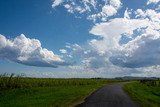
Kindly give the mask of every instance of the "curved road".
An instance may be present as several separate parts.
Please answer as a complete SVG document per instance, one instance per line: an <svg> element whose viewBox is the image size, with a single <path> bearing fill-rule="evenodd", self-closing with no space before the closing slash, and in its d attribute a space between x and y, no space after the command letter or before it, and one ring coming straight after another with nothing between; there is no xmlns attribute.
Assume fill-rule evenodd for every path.
<svg viewBox="0 0 160 107"><path fill-rule="evenodd" d="M108 85L107 85L91 94L89 97L87 97L83 103L76 106L77 107L139 107L136 103L132 101L126 93L125 94L122 88L124 84L126 84L126 82L124 83L119 83Z"/></svg>

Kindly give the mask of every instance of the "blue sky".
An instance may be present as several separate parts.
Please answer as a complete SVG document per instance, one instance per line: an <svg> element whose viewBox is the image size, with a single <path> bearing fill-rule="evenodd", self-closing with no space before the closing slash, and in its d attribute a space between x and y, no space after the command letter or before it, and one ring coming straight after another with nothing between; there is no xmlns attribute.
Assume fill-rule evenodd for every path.
<svg viewBox="0 0 160 107"><path fill-rule="evenodd" d="M22 0L12 0L14 1L6 0L2 0L0 6L0 11L1 15L0 19L3 26L0 27L1 31L1 34L5 35L12 38L23 33L24 34L28 36L26 37L32 38L36 38L40 40L42 42L43 46L53 50L57 51L64 46L66 42L73 43L80 43L87 40L90 37L88 33L89 27L90 27L92 23L87 21L83 19L83 20L75 18L74 15L71 15L66 12L63 8L53 9L51 6L53 1L49 0L44 1L42 0L36 0L32 1Z"/></svg>
<svg viewBox="0 0 160 107"><path fill-rule="evenodd" d="M131 76L160 76L159 70L160 68L159 63L160 55L158 54L159 48L160 29L158 29L160 22L160 4L159 0L110 0L79 0L81 1L73 0L35 0L31 1L25 0L1 0L0 3L0 43L0 73L25 73L27 76L44 77L110 77L130 75Z"/></svg>

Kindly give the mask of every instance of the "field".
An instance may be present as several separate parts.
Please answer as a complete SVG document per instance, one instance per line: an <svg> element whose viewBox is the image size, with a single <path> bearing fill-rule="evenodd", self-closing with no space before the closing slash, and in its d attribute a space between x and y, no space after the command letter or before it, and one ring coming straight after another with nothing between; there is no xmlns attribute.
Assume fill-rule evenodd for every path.
<svg viewBox="0 0 160 107"><path fill-rule="evenodd" d="M72 106L83 101L84 98L94 91L103 86L110 83L117 82L119 81L115 80L98 79L62 79L42 78L25 78L20 76L16 76L12 75L8 76L5 75L1 75L0 80L0 106L3 107L30 107L46 107L44 106L51 107L67 107Z"/></svg>
<svg viewBox="0 0 160 107"><path fill-rule="evenodd" d="M138 102L139 102L139 104L143 107L160 107L160 80L140 80L142 81L138 81L127 84L124 86L124 90L130 95L132 99Z"/></svg>

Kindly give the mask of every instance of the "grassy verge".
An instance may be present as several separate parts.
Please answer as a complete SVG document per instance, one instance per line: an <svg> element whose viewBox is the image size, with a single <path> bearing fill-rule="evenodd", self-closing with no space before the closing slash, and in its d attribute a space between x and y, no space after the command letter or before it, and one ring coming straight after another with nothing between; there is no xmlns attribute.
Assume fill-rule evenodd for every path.
<svg viewBox="0 0 160 107"><path fill-rule="evenodd" d="M143 84L137 81L138 82L135 82L129 83L124 86L124 90L130 95L132 99L138 102L141 106L142 107L160 107L160 87L158 86L148 86L145 84Z"/></svg>
<svg viewBox="0 0 160 107"><path fill-rule="evenodd" d="M116 80L96 79L61 79L41 78L27 78L15 77L11 76L9 77L4 76L0 77L0 107L68 107L72 106L78 102L82 101L83 99L91 93L104 85L115 82L119 82Z"/></svg>

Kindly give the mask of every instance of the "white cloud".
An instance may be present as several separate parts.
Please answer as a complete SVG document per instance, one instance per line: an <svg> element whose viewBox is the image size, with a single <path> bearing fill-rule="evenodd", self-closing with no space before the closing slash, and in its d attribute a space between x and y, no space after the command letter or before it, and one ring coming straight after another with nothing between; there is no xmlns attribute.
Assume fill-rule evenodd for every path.
<svg viewBox="0 0 160 107"><path fill-rule="evenodd" d="M128 67L132 68L143 67L156 65L160 65L160 53L159 55L160 49L160 33L156 31L151 31L150 29L146 29L146 32L143 34L135 38L135 39L124 45L123 49L117 53L118 54L112 56L110 60L112 60L110 61L116 65L124 67Z"/></svg>
<svg viewBox="0 0 160 107"><path fill-rule="evenodd" d="M87 14L87 19L95 21L98 19L102 20L100 21L105 21L109 18L108 17L115 15L120 8L122 4L120 0L105 0L99 1L102 3L100 4L98 0L74 0L76 1L72 0L68 0L64 2L62 3L63 2L58 3L60 2L56 3L59 5L55 5L54 1L52 7L55 8L57 6L62 4L67 10L68 12L76 15L77 13L80 14Z"/></svg>
<svg viewBox="0 0 160 107"><path fill-rule="evenodd" d="M110 2L106 1L105 6L104 4L101 8L101 11L97 13L89 15L88 18L89 20L93 20L94 22L98 19L101 19L101 21L107 21L108 17L115 15L120 8L122 3L121 4L120 0L110 0L108 1Z"/></svg>
<svg viewBox="0 0 160 107"><path fill-rule="evenodd" d="M117 11L113 6L109 5L105 5L102 9L102 13L106 14L107 16L111 16L116 14L117 12Z"/></svg>
<svg viewBox="0 0 160 107"><path fill-rule="evenodd" d="M108 22L97 24L90 30L90 33L95 35L98 36L102 37L102 39L98 40L91 40L90 42L91 46L95 48L99 53L103 53L110 52L113 50L120 49L121 47L119 43L120 39L123 33L124 34L128 36L128 37L132 35L134 30L135 30L142 27L146 27L148 24L148 20L144 20L130 19L121 18L117 18L112 20L111 20Z"/></svg>
<svg viewBox="0 0 160 107"><path fill-rule="evenodd" d="M160 0L148 0L147 5L152 4L153 3L154 4L158 4L156 3L160 2Z"/></svg>
<svg viewBox="0 0 160 107"><path fill-rule="evenodd" d="M6 47L7 41L5 37L1 35L0 36L0 48L2 48Z"/></svg>
<svg viewBox="0 0 160 107"><path fill-rule="evenodd" d="M66 46L67 54L71 56L76 60L78 64L70 67L72 69L77 69L81 71L98 72L101 74L108 75L112 74L116 75L126 75L124 74L137 75L139 74L148 76L145 72L147 68L154 69L150 66L159 66L160 64L159 46L160 40L160 14L158 10L158 6L159 0L148 0L147 4L155 4L150 6L143 6L142 9L132 9L129 7L125 7L124 16L117 14L119 10L122 6L121 0L100 0L102 1L94 0L68 0L59 5L64 6L68 12L78 16L85 15L87 19L92 20L97 23L92 28L89 33L94 35L98 37L98 38L90 40L86 44L81 46L77 44L71 45L71 44ZM159 75L156 70L155 72Z"/></svg>
<svg viewBox="0 0 160 107"><path fill-rule="evenodd" d="M133 76L137 76L142 77L140 76L147 77L159 77L160 75L160 71L159 73L160 69L160 66L159 65L157 66L153 66L147 67L137 68L138 72L139 71L141 72L130 74Z"/></svg>
<svg viewBox="0 0 160 107"><path fill-rule="evenodd" d="M149 66L160 65L159 58L160 60L159 52L160 32L160 14L154 10L148 9L144 11L140 9L139 9L134 13L136 13L136 17L140 19L135 19L141 21L138 23L142 23L143 27L137 30L141 32L140 35L137 31L137 36L127 43L121 46L120 50L115 52L119 54L112 54L114 55L110 58L111 62L117 65L124 67L136 68L137 67L145 67ZM134 35L136 34L135 32Z"/></svg>
<svg viewBox="0 0 160 107"><path fill-rule="evenodd" d="M144 11L141 9L137 9L136 13L135 11L136 15L137 18L148 19L154 22L159 23L160 23L160 13L155 11L156 10L148 9Z"/></svg>
<svg viewBox="0 0 160 107"><path fill-rule="evenodd" d="M73 12L83 13L87 11L86 9L80 6L74 6L70 4L65 4L64 6L67 10L69 13L75 13Z"/></svg>
<svg viewBox="0 0 160 107"><path fill-rule="evenodd" d="M160 65L159 59L160 57L158 54L159 50L159 42L160 32L159 34L160 28L160 17L159 13L153 10L149 9L144 11L140 9L139 9L134 13L136 13L136 17L139 19L132 19L124 17L125 18L116 18L104 23L105 22L101 23L95 25L90 31L90 33L95 35L99 37L101 37L101 39L94 39L89 42L89 45L93 47L99 54L104 56L108 58L114 64L123 67L127 67L132 68L150 66L156 65ZM120 44L120 40L121 40L124 34L126 38L130 38L129 39L128 41L125 40L126 43L122 44Z"/></svg>
<svg viewBox="0 0 160 107"><path fill-rule="evenodd" d="M132 14L132 10L128 10L128 8L127 8L124 13L124 18L130 19L130 15Z"/></svg>
<svg viewBox="0 0 160 107"><path fill-rule="evenodd" d="M63 65L67 64L57 55L56 55L51 51L47 50L46 48L42 48L41 45L40 41L36 39L30 39L25 37L25 35L21 34L22 35L15 37L17 38L11 39L7 39L5 36L1 35L0 36L0 57L5 59L13 61L19 63L32 66L53 67L58 67L59 65Z"/></svg>
<svg viewBox="0 0 160 107"><path fill-rule="evenodd" d="M63 54L66 54L67 52L67 50L63 49L58 50Z"/></svg>
<svg viewBox="0 0 160 107"><path fill-rule="evenodd" d="M111 0L109 1L110 5L111 5L117 9L120 8L121 4L122 4L121 1L122 0Z"/></svg>
<svg viewBox="0 0 160 107"><path fill-rule="evenodd" d="M99 39L93 39L88 42L88 46L82 47L76 44L75 44L71 46L70 44L69 48L73 51L72 55L74 54L76 57L79 56L82 66L89 69L96 70L105 67L112 67L116 68L116 66L132 68L140 67L149 66L160 64L159 62L154 59L154 58L158 51L159 51L157 46L155 45L159 46L158 42L154 42L159 38L159 32L160 24L158 24L157 19L157 15L153 14L152 15L156 16L151 18L146 17L146 16L142 18L143 15L138 16L140 17L139 19L121 18L117 18L110 20L110 21L97 24L90 30L90 33L99 37L101 38ZM120 44L120 41L123 35L127 36L126 37L126 38L130 38L130 40L124 44ZM154 61L153 59L150 65L148 62L149 60L147 55L154 56L153 57ZM148 48L150 43L151 47L153 46L153 49L147 48L147 46ZM141 42L146 44L145 46L141 44ZM127 63L132 63L135 65L130 65ZM154 54L152 55L152 51L154 51L155 55ZM142 64L144 64L145 65L140 64L143 62L147 62ZM115 66L111 65L113 64L117 65ZM142 54L146 53L146 55ZM141 59L139 62L137 61ZM157 60L159 60L158 57ZM137 31L136 33L134 32Z"/></svg>
<svg viewBox="0 0 160 107"><path fill-rule="evenodd" d="M53 6L53 8L59 5L65 1L62 0L53 0L52 8Z"/></svg>

